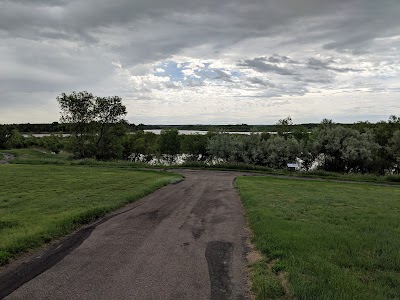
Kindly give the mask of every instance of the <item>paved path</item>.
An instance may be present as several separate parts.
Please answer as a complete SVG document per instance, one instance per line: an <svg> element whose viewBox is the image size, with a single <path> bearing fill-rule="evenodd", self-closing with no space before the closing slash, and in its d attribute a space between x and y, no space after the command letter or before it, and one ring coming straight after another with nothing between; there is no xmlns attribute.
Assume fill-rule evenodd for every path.
<svg viewBox="0 0 400 300"><path fill-rule="evenodd" d="M243 209L233 184L234 177L239 173L183 170L178 172L186 176L185 180L177 184L167 186L144 198L130 205L133 209L118 215L96 226L87 239L78 247L53 266L11 293L6 299L170 299L246 299L246 275L245 244L246 236Z"/></svg>

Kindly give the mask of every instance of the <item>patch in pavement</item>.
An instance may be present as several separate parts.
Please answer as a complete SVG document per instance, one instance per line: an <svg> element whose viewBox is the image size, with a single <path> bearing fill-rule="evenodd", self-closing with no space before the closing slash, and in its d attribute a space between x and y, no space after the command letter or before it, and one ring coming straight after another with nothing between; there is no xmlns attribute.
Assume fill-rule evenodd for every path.
<svg viewBox="0 0 400 300"><path fill-rule="evenodd" d="M217 241L208 242L205 253L206 259L208 264L209 276L211 283L211 300L231 299L233 293L232 284L232 277L231 273L232 265L232 255L234 246L231 242Z"/></svg>
<svg viewBox="0 0 400 300"><path fill-rule="evenodd" d="M34 258L27 263L23 264L16 269L6 273L0 276L0 299L2 299L21 286L53 266L78 247L91 233L94 230L95 226L90 226L92 227L85 228L76 233L64 239L60 244L56 244L51 247L41 255Z"/></svg>

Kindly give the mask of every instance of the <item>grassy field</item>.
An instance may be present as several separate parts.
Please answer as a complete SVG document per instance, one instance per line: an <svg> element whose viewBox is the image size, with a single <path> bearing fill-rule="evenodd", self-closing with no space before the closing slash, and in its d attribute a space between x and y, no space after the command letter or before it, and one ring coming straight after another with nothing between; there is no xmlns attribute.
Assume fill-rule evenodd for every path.
<svg viewBox="0 0 400 300"><path fill-rule="evenodd" d="M346 299L400 299L400 188L396 187L374 186L363 184L297 180L262 177L239 177L236 183L246 210L249 224L254 234L253 241L256 247L263 254L263 259L255 263L252 267L253 290L259 299Z"/></svg>
<svg viewBox="0 0 400 300"><path fill-rule="evenodd" d="M0 165L0 265L4 265L12 258L20 254L66 234L79 227L79 226L137 199L172 181L179 179L179 175L149 171L136 171L112 168L103 168L76 166L33 165Z"/></svg>

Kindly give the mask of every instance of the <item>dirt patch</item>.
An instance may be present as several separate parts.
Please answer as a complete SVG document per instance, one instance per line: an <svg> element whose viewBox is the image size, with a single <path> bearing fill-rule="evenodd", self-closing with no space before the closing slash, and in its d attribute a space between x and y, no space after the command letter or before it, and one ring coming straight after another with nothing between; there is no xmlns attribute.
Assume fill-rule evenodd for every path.
<svg viewBox="0 0 400 300"><path fill-rule="evenodd" d="M285 294L284 299L291 300L297 300L297 298L293 296L293 294L290 289L288 280L287 275L285 272L279 272L277 275L278 279L282 286Z"/></svg>
<svg viewBox="0 0 400 300"><path fill-rule="evenodd" d="M257 296L253 293L252 288L251 269L251 265L263 259L262 254L258 251L256 250L254 245L252 244L251 239L253 234L251 230L248 225L247 223L244 230L245 232L245 237L243 240L243 248L245 249L246 261L247 261L246 276L247 280L246 285L246 290L248 295L251 300L255 300Z"/></svg>
<svg viewBox="0 0 400 300"><path fill-rule="evenodd" d="M14 159L15 159L15 156L9 153L0 153L0 164L7 164Z"/></svg>

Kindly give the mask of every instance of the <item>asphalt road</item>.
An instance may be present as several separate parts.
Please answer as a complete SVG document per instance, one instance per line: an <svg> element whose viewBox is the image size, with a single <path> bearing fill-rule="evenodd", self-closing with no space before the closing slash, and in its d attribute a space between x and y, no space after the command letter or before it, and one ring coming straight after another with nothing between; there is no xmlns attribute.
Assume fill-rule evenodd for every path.
<svg viewBox="0 0 400 300"><path fill-rule="evenodd" d="M175 299L248 299L246 283L246 239L244 211L232 182L238 173L230 172L196 171L184 170L179 172L185 176L185 180L177 184L167 186L125 208L125 211L97 225L67 254L59 254L58 262L8 295L5 299Z"/></svg>

